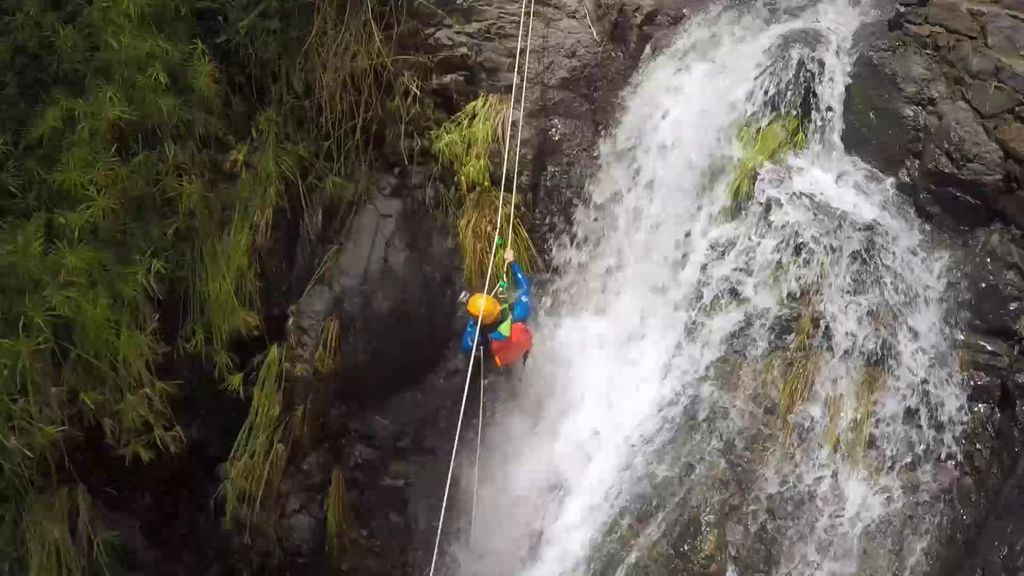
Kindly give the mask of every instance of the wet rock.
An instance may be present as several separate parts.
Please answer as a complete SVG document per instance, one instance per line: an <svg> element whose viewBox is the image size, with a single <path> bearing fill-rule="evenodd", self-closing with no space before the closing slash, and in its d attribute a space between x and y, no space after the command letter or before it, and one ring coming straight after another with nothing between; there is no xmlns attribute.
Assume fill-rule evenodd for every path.
<svg viewBox="0 0 1024 576"><path fill-rule="evenodd" d="M927 139L922 156L922 180L926 187L937 189L953 187L985 204L990 203L990 194L1001 189L1004 176L1004 157L1001 149L991 141L976 114L964 102L945 102L936 107L940 120L931 137Z"/></svg>
<svg viewBox="0 0 1024 576"><path fill-rule="evenodd" d="M928 86L943 82L936 66L911 47L904 47L895 53L885 50L869 51L858 57L854 64L845 100L845 127L842 140L848 149L885 174L895 174L903 168L909 158L920 150L919 136L925 125L923 112L914 104L930 99L933 89Z"/></svg>
<svg viewBox="0 0 1024 576"><path fill-rule="evenodd" d="M1012 345L1017 337L1017 328L1024 319L1024 241L1018 233L1003 227L976 231L965 253L965 282L964 289L967 300L960 306L969 315L962 319L963 325L986 338L976 338L970 345L979 353L995 357L986 361L987 365L1003 369L1009 365L999 358L1013 357Z"/></svg>
<svg viewBox="0 0 1024 576"><path fill-rule="evenodd" d="M997 65L997 77L999 81L1013 88L1024 95L1024 62L1018 61L1010 61L1000 60Z"/></svg>
<svg viewBox="0 0 1024 576"><path fill-rule="evenodd" d="M1000 0L999 4L1005 9L1014 11L1020 14L1024 15L1024 0Z"/></svg>
<svg viewBox="0 0 1024 576"><path fill-rule="evenodd" d="M1024 124L1014 121L1008 121L995 129L995 136L996 140L1010 156L1020 161L1024 161Z"/></svg>
<svg viewBox="0 0 1024 576"><path fill-rule="evenodd" d="M994 406L999 402L1003 387L1001 381L997 378L984 372L973 370L968 370L963 376L968 389L967 401Z"/></svg>
<svg viewBox="0 0 1024 576"><path fill-rule="evenodd" d="M964 8L963 3L951 1L932 1L927 8L927 18L929 22L955 33L971 38L977 38L981 36L981 28L975 20Z"/></svg>
<svg viewBox="0 0 1024 576"><path fill-rule="evenodd" d="M1019 58L1024 57L1024 21L1019 20L1004 11L996 10L990 10L984 18L986 44L995 53L1007 58Z"/></svg>
<svg viewBox="0 0 1024 576"><path fill-rule="evenodd" d="M975 42L962 41L955 43L947 58L955 68L969 76L981 80L991 80L996 78L998 58L985 47Z"/></svg>
<svg viewBox="0 0 1024 576"><path fill-rule="evenodd" d="M973 81L966 87L966 92L969 102L983 117L990 118L1012 110L1020 103L1021 99L1018 93L1004 85L992 82Z"/></svg>

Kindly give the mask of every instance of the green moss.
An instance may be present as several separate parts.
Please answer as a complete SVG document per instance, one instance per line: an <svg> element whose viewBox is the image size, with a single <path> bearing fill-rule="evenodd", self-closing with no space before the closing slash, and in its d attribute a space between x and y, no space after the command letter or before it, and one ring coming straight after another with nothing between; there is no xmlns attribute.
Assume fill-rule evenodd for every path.
<svg viewBox="0 0 1024 576"><path fill-rule="evenodd" d="M753 196L758 171L767 162L778 162L794 152L803 149L806 145L806 138L799 118L792 116L778 116L762 126L746 126L741 129L737 137L742 153L728 190L729 202L727 210L729 218L735 218Z"/></svg>

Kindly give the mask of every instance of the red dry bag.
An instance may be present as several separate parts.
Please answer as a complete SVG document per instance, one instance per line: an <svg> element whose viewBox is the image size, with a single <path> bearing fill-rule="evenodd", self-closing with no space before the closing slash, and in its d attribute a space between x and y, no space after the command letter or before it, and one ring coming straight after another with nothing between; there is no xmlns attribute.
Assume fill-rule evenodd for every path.
<svg viewBox="0 0 1024 576"><path fill-rule="evenodd" d="M506 339L500 340L492 340L490 343L491 352L498 366L507 366L519 361L529 351L532 346L532 334L524 323L512 323L509 335Z"/></svg>

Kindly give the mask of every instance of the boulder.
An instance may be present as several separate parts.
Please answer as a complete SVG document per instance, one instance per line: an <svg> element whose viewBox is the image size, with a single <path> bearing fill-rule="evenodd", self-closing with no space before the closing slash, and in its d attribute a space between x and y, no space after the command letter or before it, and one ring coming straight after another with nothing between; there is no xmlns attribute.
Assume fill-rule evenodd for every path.
<svg viewBox="0 0 1024 576"><path fill-rule="evenodd" d="M989 81L971 81L965 89L965 93L970 103L979 114L986 118L990 118L1013 110L1021 101L1020 95L1015 91L1001 84Z"/></svg>
<svg viewBox="0 0 1024 576"><path fill-rule="evenodd" d="M976 114L962 101L941 103L935 108L940 120L926 141L922 155L921 178L925 186L934 188L955 187L986 204L991 193L1001 191L1004 177L1004 157L1001 149L989 139L984 128Z"/></svg>
<svg viewBox="0 0 1024 576"><path fill-rule="evenodd" d="M936 1L929 4L927 8L927 18L930 23L955 33L971 38L979 38L981 34L981 29L976 20L964 9L964 5L960 2L948 1Z"/></svg>
<svg viewBox="0 0 1024 576"><path fill-rule="evenodd" d="M998 58L979 42L962 40L955 43L952 49L947 55L947 59L954 68L972 78L980 80L991 80L996 78Z"/></svg>
<svg viewBox="0 0 1024 576"><path fill-rule="evenodd" d="M934 62L927 59L914 46L903 46L893 51L883 49L867 51L861 54L854 63L845 99L844 112L845 127L842 138L846 148L883 173L895 175L903 168L910 157L920 152L920 137L925 125L924 115L918 104L925 104L943 92L945 81Z"/></svg>
<svg viewBox="0 0 1024 576"><path fill-rule="evenodd" d="M985 37L988 47L998 54L1006 58L1017 59L1024 57L1024 22L1015 18L1005 11L997 10L991 10L984 16Z"/></svg>
<svg viewBox="0 0 1024 576"><path fill-rule="evenodd" d="M1024 125L1014 120L1007 120L1006 122L997 127L994 134L996 140L1010 156L1019 161L1024 161Z"/></svg>

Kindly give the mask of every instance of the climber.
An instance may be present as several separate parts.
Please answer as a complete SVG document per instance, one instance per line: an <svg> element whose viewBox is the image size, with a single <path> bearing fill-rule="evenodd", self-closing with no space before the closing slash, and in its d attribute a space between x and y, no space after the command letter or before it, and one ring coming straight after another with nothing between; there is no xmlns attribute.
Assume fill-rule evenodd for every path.
<svg viewBox="0 0 1024 576"><path fill-rule="evenodd" d="M482 320L479 342L483 349L492 356L498 366L508 366L526 358L532 345L532 335L525 323L530 314L530 283L519 264L514 260L514 252L509 248L505 253L505 264L510 270L515 291L503 306L496 297L481 293L473 294L467 302L467 310L471 316L468 321L462 339L462 350L466 353L472 352L478 317Z"/></svg>

